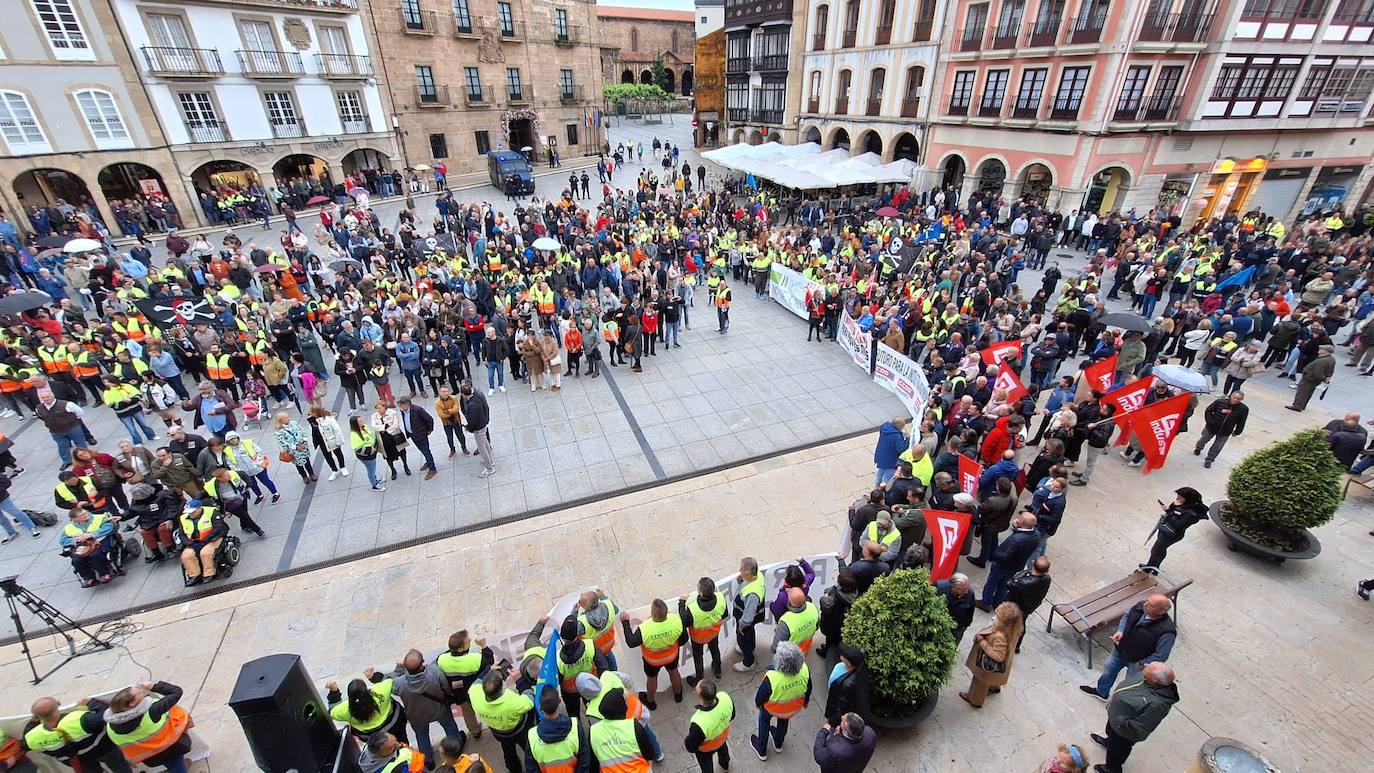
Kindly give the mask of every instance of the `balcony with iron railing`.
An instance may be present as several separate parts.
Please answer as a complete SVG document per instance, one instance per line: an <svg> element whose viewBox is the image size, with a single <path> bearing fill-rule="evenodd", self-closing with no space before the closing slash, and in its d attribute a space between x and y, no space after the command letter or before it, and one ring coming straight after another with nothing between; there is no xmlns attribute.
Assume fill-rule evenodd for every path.
<svg viewBox="0 0 1374 773"><path fill-rule="evenodd" d="M931 17L917 19L914 26L913 38L913 42L920 42L932 40L934 19Z"/></svg>
<svg viewBox="0 0 1374 773"><path fill-rule="evenodd" d="M416 13L408 13L403 9L398 9L398 12L402 30L407 33L413 34L432 35L436 34L438 27L436 11L430 10L423 10Z"/></svg>
<svg viewBox="0 0 1374 773"><path fill-rule="evenodd" d="M808 99L806 112L809 114L819 114L820 110L820 103L819 98L813 97Z"/></svg>
<svg viewBox="0 0 1374 773"><path fill-rule="evenodd" d="M865 116L874 117L881 115L882 97L870 97L866 102Z"/></svg>
<svg viewBox="0 0 1374 773"><path fill-rule="evenodd" d="M220 76L225 72L217 50L197 48L146 46L141 48L149 74L171 78L211 78Z"/></svg>
<svg viewBox="0 0 1374 773"><path fill-rule="evenodd" d="M454 23L453 34L457 37L480 37L483 33L483 29L479 24L475 23L471 15L465 18L454 16Z"/></svg>
<svg viewBox="0 0 1374 773"><path fill-rule="evenodd" d="M843 31L842 40L842 47L847 48L852 48L856 46L857 38L857 29L848 29Z"/></svg>
<svg viewBox="0 0 1374 773"><path fill-rule="evenodd" d="M242 72L246 77L265 78L293 78L303 75L305 71L300 53L275 50L236 50L236 55Z"/></svg>
<svg viewBox="0 0 1374 773"><path fill-rule="evenodd" d="M919 117L920 105L920 97L905 97L901 103L901 110L900 115L904 118L914 118Z"/></svg>
<svg viewBox="0 0 1374 773"><path fill-rule="evenodd" d="M734 107L730 108L727 108L727 116L730 121L743 122L748 120L749 116L749 112L748 108L739 108Z"/></svg>
<svg viewBox="0 0 1374 773"><path fill-rule="evenodd" d="M814 33L812 39L812 51L821 51L825 50L826 38L826 33Z"/></svg>
<svg viewBox="0 0 1374 773"><path fill-rule="evenodd" d="M891 43L893 27L891 23L884 25L879 25L876 32L875 41L875 45L886 45Z"/></svg>
<svg viewBox="0 0 1374 773"><path fill-rule="evenodd" d="M848 110L849 102L848 98L841 97L836 99L834 114L839 115L848 115Z"/></svg>
<svg viewBox="0 0 1374 773"><path fill-rule="evenodd" d="M359 117L341 119L342 130L346 134L353 134L370 133L372 130L370 119L366 115Z"/></svg>
<svg viewBox="0 0 1374 773"><path fill-rule="evenodd" d="M958 43L958 51L963 52L975 52L981 50L984 33L984 29L980 27L960 30L956 36Z"/></svg>
<svg viewBox="0 0 1374 773"><path fill-rule="evenodd" d="M326 53L315 54L315 67L322 78L352 79L364 79L372 77L374 73L370 56Z"/></svg>
<svg viewBox="0 0 1374 773"><path fill-rule="evenodd" d="M760 71L783 71L787 70L788 64L788 58L786 54L776 54L756 57L752 61L751 66L753 70Z"/></svg>
<svg viewBox="0 0 1374 773"><path fill-rule="evenodd" d="M466 105L473 106L493 105L495 101L494 90L490 85L468 84L464 90L464 100Z"/></svg>
<svg viewBox="0 0 1374 773"><path fill-rule="evenodd" d="M552 33L552 40L557 45L571 46L576 45L582 42L584 36L582 27L578 25L560 25L554 23Z"/></svg>
<svg viewBox="0 0 1374 773"><path fill-rule="evenodd" d="M1073 22L1069 42L1073 44L1088 44L1100 42L1107 15L1108 9L1103 7L1080 14Z"/></svg>
<svg viewBox="0 0 1374 773"><path fill-rule="evenodd" d="M998 50L1010 49L1016 47L1020 36L1021 28L1021 24L999 23L993 32L991 48Z"/></svg>
<svg viewBox="0 0 1374 773"><path fill-rule="evenodd" d="M1179 43L1205 43L1207 39L1215 17L1215 12L1201 13L1190 12L1177 14L1170 35L1170 40Z"/></svg>
<svg viewBox="0 0 1374 773"><path fill-rule="evenodd" d="M1136 104L1118 105L1112 116L1112 122L1125 123L1168 122L1177 121L1182 98L1167 95L1163 96L1152 95L1148 98L1140 100L1133 100Z"/></svg>
<svg viewBox="0 0 1374 773"><path fill-rule="evenodd" d="M561 103L577 103L585 100L585 88L581 85L576 85L560 84L559 89L559 98Z"/></svg>
<svg viewBox="0 0 1374 773"><path fill-rule="evenodd" d="M230 140L230 134L226 123L216 119L205 119L186 122L186 127L190 142L196 144L225 142Z"/></svg>
<svg viewBox="0 0 1374 773"><path fill-rule="evenodd" d="M969 111L970 102L956 102L952 98L945 113L950 116L967 116Z"/></svg>
<svg viewBox="0 0 1374 773"><path fill-rule="evenodd" d="M752 123L773 124L781 124L783 117L783 110L777 109L756 109L750 112L750 120Z"/></svg>
<svg viewBox="0 0 1374 773"><path fill-rule="evenodd" d="M413 88L417 106L424 107L444 107L451 104L447 85L436 85L431 87L423 88L417 85Z"/></svg>
<svg viewBox="0 0 1374 773"><path fill-rule="evenodd" d="M534 98L534 91L532 86L521 84L507 84L506 93L506 99L508 104L529 104L533 102Z"/></svg>
<svg viewBox="0 0 1374 773"><path fill-rule="evenodd" d="M1080 105L1067 106L1056 103L1051 111L1049 116L1051 120L1077 120L1079 115Z"/></svg>
<svg viewBox="0 0 1374 773"><path fill-rule="evenodd" d="M1063 20L1059 17L1047 17L1038 19L1030 25L1030 29L1026 45L1030 47L1046 47L1056 45Z"/></svg>
<svg viewBox="0 0 1374 773"><path fill-rule="evenodd" d="M999 100L994 103L985 100L980 103L978 112L978 116L982 117L997 118L1001 116L1003 101Z"/></svg>
<svg viewBox="0 0 1374 773"><path fill-rule="evenodd" d="M726 68L726 73L746 73L749 71L751 62L747 57L736 57L727 59Z"/></svg>
<svg viewBox="0 0 1374 773"><path fill-rule="evenodd" d="M522 22L515 20L504 20L498 19L491 23L490 29L497 35L499 39L508 41L521 40L525 38L525 28Z"/></svg>
<svg viewBox="0 0 1374 773"><path fill-rule="evenodd" d="M274 137L280 139L298 138L304 136L304 132L303 125L298 121L291 121L287 122L274 122L271 124Z"/></svg>
<svg viewBox="0 0 1374 773"><path fill-rule="evenodd" d="M1022 100L1019 94L1017 98L1013 103L1013 108L1010 116L1015 119L1034 119L1038 117L1040 103L1040 99L1037 95L1033 103L1028 100L1023 100Z"/></svg>

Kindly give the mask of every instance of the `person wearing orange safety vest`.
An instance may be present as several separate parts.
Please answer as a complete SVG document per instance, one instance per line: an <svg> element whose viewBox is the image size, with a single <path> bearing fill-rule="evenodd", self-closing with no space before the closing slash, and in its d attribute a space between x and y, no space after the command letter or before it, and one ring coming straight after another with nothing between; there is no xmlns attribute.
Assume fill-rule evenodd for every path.
<svg viewBox="0 0 1374 773"><path fill-rule="evenodd" d="M697 594L690 597L684 596L679 599L678 612L688 631L696 676L688 678L689 683L694 685L704 676L704 649L709 648L712 658L712 671L717 680L721 675L721 655L719 647L719 636L727 611L724 596L718 592L714 580L708 577L701 577L698 582Z"/></svg>
<svg viewBox="0 0 1374 773"><path fill-rule="evenodd" d="M685 740L685 748L696 756L700 769L708 773L714 772L713 756L717 756L723 770L729 770L730 760L728 743L730 724L736 714L733 700L728 692L720 691L712 679L704 679L696 684L695 689L699 702L689 722L689 731Z"/></svg>
<svg viewBox="0 0 1374 773"><path fill-rule="evenodd" d="M269 348L267 341L260 338L255 338L244 341L244 348L247 354L250 365L256 367L260 367L266 362L267 356L266 352Z"/></svg>
<svg viewBox="0 0 1374 773"><path fill-rule="evenodd" d="M667 669L675 702L681 703L683 696L682 680L678 666L680 647L688 641L687 629L679 615L670 615L667 604L661 599L655 599L651 606L651 618L641 622L637 629L631 626L629 613L621 611L620 617L627 647L641 647L644 671L646 678L646 696L645 703L651 711L657 708L656 700L657 678L660 670Z"/></svg>
<svg viewBox="0 0 1374 773"><path fill-rule="evenodd" d="M642 723L628 716L626 695L623 688L612 688L601 697L600 708L603 718L591 726L588 734L591 754L602 773L649 773L654 753L653 745Z"/></svg>
<svg viewBox="0 0 1374 773"><path fill-rule="evenodd" d="M616 640L616 631L615 624L620 608L599 589L582 593L578 603L580 608L577 619L579 626L579 637L592 640L600 654L605 656L609 670L618 670L618 665L614 651Z"/></svg>
<svg viewBox="0 0 1374 773"><path fill-rule="evenodd" d="M729 329L729 312L732 299L731 291L725 279L722 276L712 295L712 302L716 308L719 327L717 332L723 334Z"/></svg>
<svg viewBox="0 0 1374 773"><path fill-rule="evenodd" d="M802 588L794 587L787 589L787 603L785 611L777 617L777 622L774 628L774 649L782 642L789 642L798 646L804 653L809 654L814 636L817 631L819 623L819 611L815 604L811 602Z"/></svg>
<svg viewBox="0 0 1374 773"><path fill-rule="evenodd" d="M426 755L398 741L394 735L385 731L380 731L369 736L359 757L358 764L362 770L380 773L423 773L426 769Z"/></svg>
<svg viewBox="0 0 1374 773"><path fill-rule="evenodd" d="M546 684L539 694L539 704L542 715L535 726L528 731L528 740L532 758L540 773L587 773L590 769L591 760L589 739L585 727L576 721L562 708L559 691Z"/></svg>
<svg viewBox="0 0 1374 773"><path fill-rule="evenodd" d="M101 371L99 363L94 353L75 342L67 343L68 358L72 365L72 373L75 379L89 391L93 401L99 402L103 391L103 383L100 377Z"/></svg>
<svg viewBox="0 0 1374 773"><path fill-rule="evenodd" d="M570 614L562 623L559 630L560 641L557 656L557 669L560 688L569 716L580 714L581 700L576 687L576 681L579 674L588 673L597 675L609 669L605 656L600 653L594 643L579 637L580 627L577 618Z"/></svg>
<svg viewBox="0 0 1374 773"><path fill-rule="evenodd" d="M120 312L114 312L111 324L112 328L127 339L141 343L147 336L143 323L136 317L132 317Z"/></svg>
<svg viewBox="0 0 1374 773"><path fill-rule="evenodd" d="M107 734L131 764L140 764L149 769L165 768L169 771L186 771L185 758L192 746L188 733L192 717L178 704L183 695L182 687L160 681L155 683L148 682L125 688L114 695L104 713Z"/></svg>
<svg viewBox="0 0 1374 773"><path fill-rule="evenodd" d="M237 394L237 383L231 365L231 359L229 355L224 353L217 342L211 345L209 352L206 357L206 370L210 381L214 383L216 389L231 389Z"/></svg>
<svg viewBox="0 0 1374 773"><path fill-rule="evenodd" d="M755 703L759 710L757 734L750 736L750 745L761 760L766 760L770 741L776 750L781 750L787 732L790 719L799 714L809 703L812 685L804 653L794 643L782 642L775 650L773 660L760 683L755 696Z"/></svg>
<svg viewBox="0 0 1374 773"><path fill-rule="evenodd" d="M532 295L539 315L546 317L552 316L555 312L555 294L545 281L541 280L532 291Z"/></svg>

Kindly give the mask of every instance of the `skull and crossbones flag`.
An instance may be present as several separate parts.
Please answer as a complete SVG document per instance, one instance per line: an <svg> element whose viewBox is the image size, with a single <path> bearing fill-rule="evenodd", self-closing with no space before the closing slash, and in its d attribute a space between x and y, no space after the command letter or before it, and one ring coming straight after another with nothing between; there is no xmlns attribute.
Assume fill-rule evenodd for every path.
<svg viewBox="0 0 1374 773"><path fill-rule="evenodd" d="M151 322L161 328L165 329L180 325L189 326L197 324L215 324L216 318L208 302L204 299L179 298L169 302L149 299L136 301L135 304L141 313Z"/></svg>

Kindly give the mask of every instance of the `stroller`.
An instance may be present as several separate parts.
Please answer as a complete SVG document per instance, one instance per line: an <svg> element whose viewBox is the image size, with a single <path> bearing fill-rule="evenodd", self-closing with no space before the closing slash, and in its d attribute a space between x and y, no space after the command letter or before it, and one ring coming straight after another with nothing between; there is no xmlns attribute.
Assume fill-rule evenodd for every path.
<svg viewBox="0 0 1374 773"><path fill-rule="evenodd" d="M265 398L260 397L243 401L241 407L244 417L244 421L241 428L245 430L249 428L262 429L268 412Z"/></svg>

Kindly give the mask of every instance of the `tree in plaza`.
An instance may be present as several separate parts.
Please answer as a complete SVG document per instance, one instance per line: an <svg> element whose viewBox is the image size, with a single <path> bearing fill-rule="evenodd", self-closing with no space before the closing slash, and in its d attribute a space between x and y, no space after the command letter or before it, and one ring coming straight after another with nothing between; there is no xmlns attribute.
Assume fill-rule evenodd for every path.
<svg viewBox="0 0 1374 773"><path fill-rule="evenodd" d="M1300 432L1252 453L1232 470L1227 485L1228 504L1221 506L1221 518L1239 534L1263 545L1284 550L1301 550L1308 542L1304 531L1329 523L1341 503L1341 485L1345 472L1331 451L1322 431L1314 428Z"/></svg>

